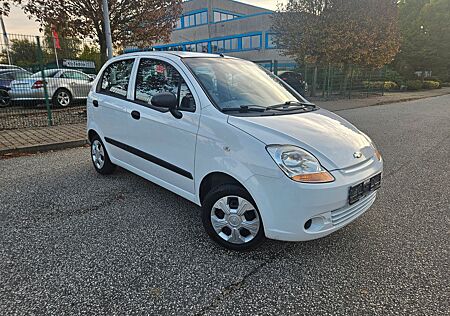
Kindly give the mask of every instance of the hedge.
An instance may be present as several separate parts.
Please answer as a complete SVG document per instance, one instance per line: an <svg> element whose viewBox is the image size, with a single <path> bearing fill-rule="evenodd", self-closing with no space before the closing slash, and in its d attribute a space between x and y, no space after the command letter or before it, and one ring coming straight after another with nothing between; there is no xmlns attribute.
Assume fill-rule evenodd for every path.
<svg viewBox="0 0 450 316"><path fill-rule="evenodd" d="M440 82L438 81L425 80L423 83L423 88L426 89L439 89L441 86Z"/></svg>
<svg viewBox="0 0 450 316"><path fill-rule="evenodd" d="M407 90L420 90L422 87L422 82L419 80L410 80L406 81Z"/></svg>
<svg viewBox="0 0 450 316"><path fill-rule="evenodd" d="M365 88L369 88L375 90L380 90L384 89L386 91L395 90L399 89L399 87L395 82L391 81L366 81L364 82Z"/></svg>

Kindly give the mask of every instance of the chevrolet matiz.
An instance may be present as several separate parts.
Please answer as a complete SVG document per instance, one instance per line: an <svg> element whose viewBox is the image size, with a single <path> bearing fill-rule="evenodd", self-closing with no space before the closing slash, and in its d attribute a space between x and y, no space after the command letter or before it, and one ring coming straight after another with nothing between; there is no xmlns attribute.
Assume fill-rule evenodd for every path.
<svg viewBox="0 0 450 316"><path fill-rule="evenodd" d="M374 202L381 183L383 164L382 157L370 138L344 119L309 102L291 87L276 76L252 62L221 55L185 52L142 52L122 55L111 59L102 68L94 83L87 102L88 123L87 128L94 168L101 174L109 174L119 166L147 179L201 206L201 216L204 227L210 237L224 247L235 250L253 249L266 238L288 241L304 241L323 237L347 225L366 211Z"/></svg>

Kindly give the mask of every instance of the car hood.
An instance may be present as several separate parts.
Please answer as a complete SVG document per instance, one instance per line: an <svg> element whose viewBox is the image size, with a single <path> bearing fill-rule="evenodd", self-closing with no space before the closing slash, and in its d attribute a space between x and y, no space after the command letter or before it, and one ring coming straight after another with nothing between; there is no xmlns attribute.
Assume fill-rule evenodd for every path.
<svg viewBox="0 0 450 316"><path fill-rule="evenodd" d="M274 144L281 144L294 145L307 150L317 157L323 166L329 170L344 169L363 162L373 157L375 153L374 149L369 138L346 120L324 109L319 109L315 111L304 113L269 116L248 117L238 116L229 116L228 123L240 129L258 139L267 145ZM355 158L354 154L358 152L362 154L360 158Z"/></svg>

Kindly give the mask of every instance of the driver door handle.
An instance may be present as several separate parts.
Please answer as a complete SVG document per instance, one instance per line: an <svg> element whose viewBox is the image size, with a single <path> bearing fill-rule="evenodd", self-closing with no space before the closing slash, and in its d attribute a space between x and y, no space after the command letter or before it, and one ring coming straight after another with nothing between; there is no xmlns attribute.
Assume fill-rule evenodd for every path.
<svg viewBox="0 0 450 316"><path fill-rule="evenodd" d="M140 112L133 110L131 113L132 118L138 120L140 119Z"/></svg>

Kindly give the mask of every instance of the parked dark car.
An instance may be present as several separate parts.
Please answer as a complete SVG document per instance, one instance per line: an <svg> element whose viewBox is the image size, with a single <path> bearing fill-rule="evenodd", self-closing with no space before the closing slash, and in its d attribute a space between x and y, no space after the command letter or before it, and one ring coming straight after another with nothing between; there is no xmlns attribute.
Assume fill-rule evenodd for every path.
<svg viewBox="0 0 450 316"><path fill-rule="evenodd" d="M303 74L292 71L283 71L285 72L281 72L278 76L289 85L303 96L304 96L307 91L307 84L305 80L304 82Z"/></svg>
<svg viewBox="0 0 450 316"><path fill-rule="evenodd" d="M10 70L8 69L15 70L26 70L21 67L13 65L4 64L0 64L0 71L5 70Z"/></svg>
<svg viewBox="0 0 450 316"><path fill-rule="evenodd" d="M22 79L30 77L33 74L21 68L17 67L6 69L0 69L0 107L4 107L9 105L11 100L9 93L11 86L11 82L18 79Z"/></svg>

